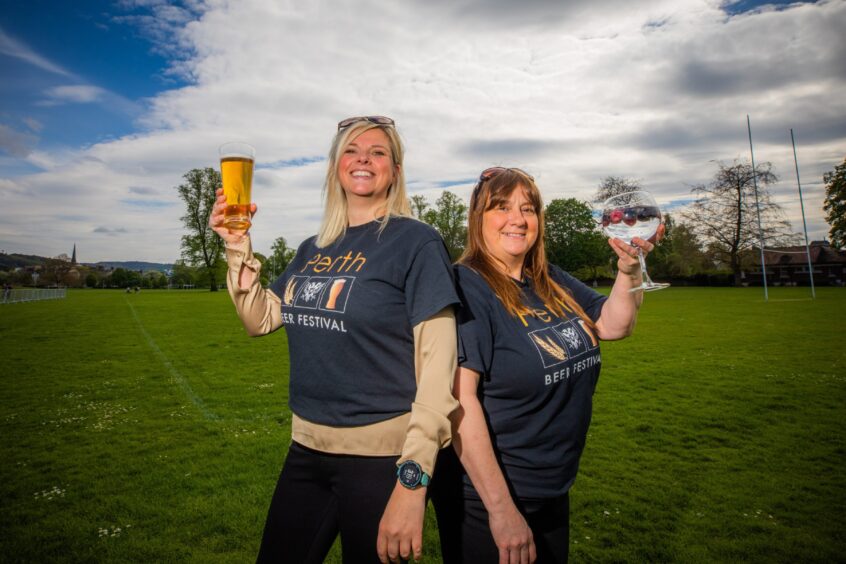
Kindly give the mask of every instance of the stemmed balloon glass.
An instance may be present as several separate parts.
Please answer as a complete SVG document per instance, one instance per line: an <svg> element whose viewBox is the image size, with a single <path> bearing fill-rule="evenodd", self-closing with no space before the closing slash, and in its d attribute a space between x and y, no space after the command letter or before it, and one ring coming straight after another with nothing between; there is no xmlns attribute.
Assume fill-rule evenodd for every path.
<svg viewBox="0 0 846 564"><path fill-rule="evenodd" d="M607 236L620 239L630 244L635 237L647 240L654 236L662 222L662 217L659 207L651 194L645 191L633 191L612 196L601 205L601 221L603 230ZM638 255L643 277L643 281L641 285L630 290L631 292L661 290L670 284L653 282L648 275L642 250L638 246Z"/></svg>

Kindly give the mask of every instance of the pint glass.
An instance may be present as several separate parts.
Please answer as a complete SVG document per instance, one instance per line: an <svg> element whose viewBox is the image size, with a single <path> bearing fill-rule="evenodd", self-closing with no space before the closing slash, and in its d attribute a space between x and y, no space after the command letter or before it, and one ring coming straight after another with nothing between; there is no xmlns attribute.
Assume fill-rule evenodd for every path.
<svg viewBox="0 0 846 564"><path fill-rule="evenodd" d="M346 283L346 279L342 278L338 278L333 281L329 292L329 296L326 304L326 308L332 310L336 309L336 302Z"/></svg>
<svg viewBox="0 0 846 564"><path fill-rule="evenodd" d="M226 197L226 206L224 214L224 224L227 228L235 230L246 230L251 226L250 216L251 188L255 156L255 149L246 143L236 142L230 142L221 146L219 150L223 190Z"/></svg>

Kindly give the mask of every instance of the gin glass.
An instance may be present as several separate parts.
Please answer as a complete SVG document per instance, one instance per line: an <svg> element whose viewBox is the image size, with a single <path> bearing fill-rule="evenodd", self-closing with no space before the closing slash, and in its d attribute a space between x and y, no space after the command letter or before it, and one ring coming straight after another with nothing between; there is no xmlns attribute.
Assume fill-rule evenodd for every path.
<svg viewBox="0 0 846 564"><path fill-rule="evenodd" d="M633 191L612 196L601 205L601 221L604 233L609 237L618 238L636 247L643 277L643 281L641 285L630 290L631 292L661 290L670 284L653 282L648 275L643 250L632 243L632 239L636 237L647 240L655 236L662 221L661 212L655 200L651 194L645 191Z"/></svg>

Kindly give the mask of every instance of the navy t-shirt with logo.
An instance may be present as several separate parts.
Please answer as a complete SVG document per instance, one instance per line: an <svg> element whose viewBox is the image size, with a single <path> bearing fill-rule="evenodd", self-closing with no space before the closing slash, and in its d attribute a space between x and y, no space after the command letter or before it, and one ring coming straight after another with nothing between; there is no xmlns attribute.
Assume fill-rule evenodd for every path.
<svg viewBox="0 0 846 564"><path fill-rule="evenodd" d="M409 412L416 393L413 327L449 305L458 303L449 258L442 238L432 227L411 218L394 217L380 233L377 221L348 228L345 235L325 248L316 247L314 236L303 242L285 272L270 287L282 300L282 316L288 337L290 358L290 408L299 416L314 423L342 427L372 424Z"/></svg>
<svg viewBox="0 0 846 564"><path fill-rule="evenodd" d="M575 479L592 413L592 397L598 380L601 362L598 339L576 314L565 309L565 317L560 317L546 307L534 291L530 282L520 284L530 313L513 317L480 275L467 267L459 266L455 270L462 306L458 313L459 333L459 364L480 374L479 397L486 414L495 454L511 486L518 497L525 499L543 499L560 496L567 492ZM591 319L596 321L607 298L553 265L549 273L559 285L570 293ZM469 478L465 475L465 490L477 497Z"/></svg>

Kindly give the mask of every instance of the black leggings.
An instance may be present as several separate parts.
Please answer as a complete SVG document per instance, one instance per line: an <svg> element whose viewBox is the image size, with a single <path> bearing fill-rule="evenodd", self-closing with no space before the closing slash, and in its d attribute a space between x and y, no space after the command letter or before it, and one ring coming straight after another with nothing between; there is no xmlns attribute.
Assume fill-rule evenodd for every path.
<svg viewBox="0 0 846 564"><path fill-rule="evenodd" d="M379 522L396 483L396 456L384 457L369 457L328 454L309 449L297 443L292 443L275 489L268 514L257 562L262 563L294 562L299 563L321 563L340 532L344 563L378 562L376 547Z"/></svg>
<svg viewBox="0 0 846 564"><path fill-rule="evenodd" d="M431 493L437 517L444 564L475 564L498 563L499 553L490 530L488 514L481 500L464 492L459 461L450 448L441 452ZM566 563L568 558L569 532L569 498L566 494L556 498L540 500L516 499L515 503L531 528L537 553L537 564Z"/></svg>

